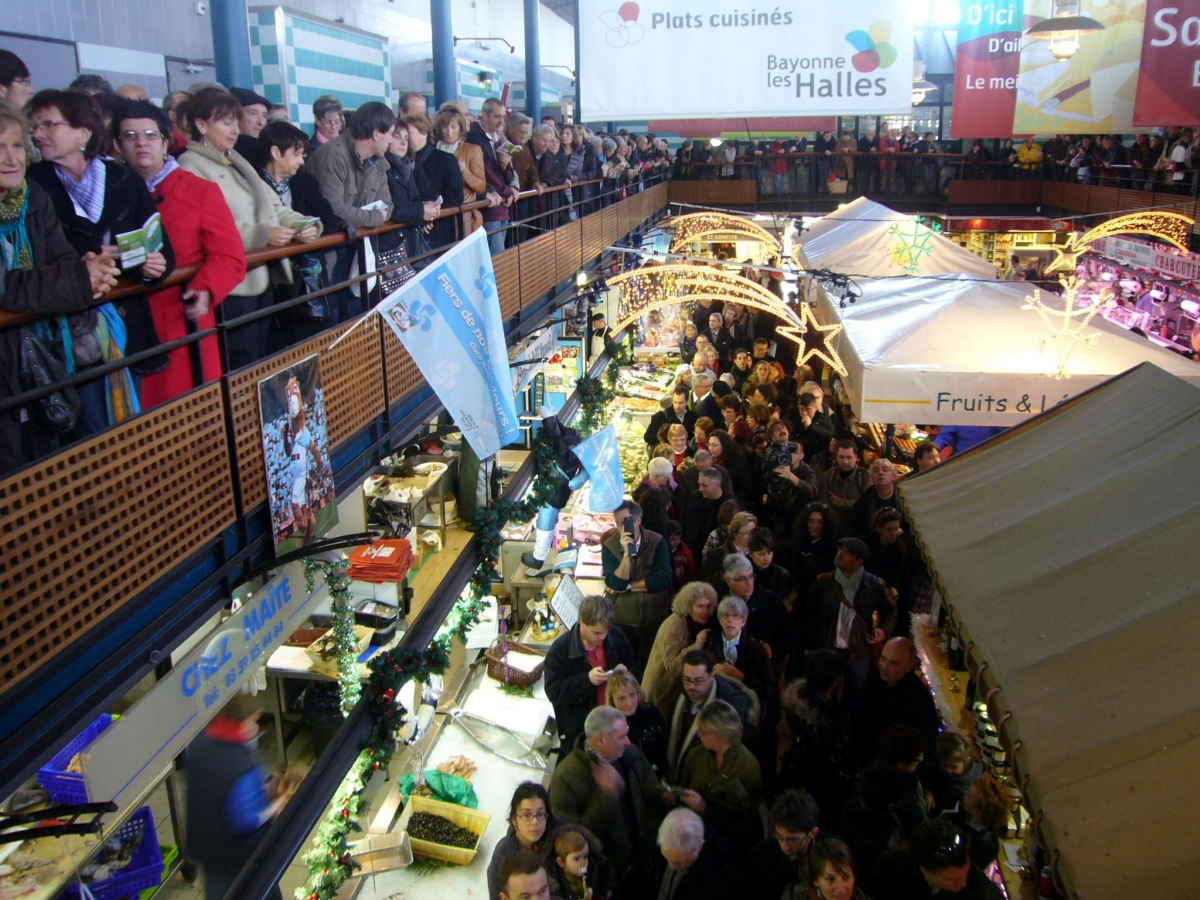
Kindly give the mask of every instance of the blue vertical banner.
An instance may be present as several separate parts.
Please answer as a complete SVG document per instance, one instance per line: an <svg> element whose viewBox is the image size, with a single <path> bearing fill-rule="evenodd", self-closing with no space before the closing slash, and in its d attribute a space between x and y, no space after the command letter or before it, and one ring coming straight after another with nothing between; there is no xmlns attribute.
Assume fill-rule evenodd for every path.
<svg viewBox="0 0 1200 900"><path fill-rule="evenodd" d="M406 348L480 460L493 456L500 448L516 440L519 432L512 382L493 267L484 229L479 229L386 298L376 309Z"/></svg>
<svg viewBox="0 0 1200 900"><path fill-rule="evenodd" d="M611 423L573 448L573 452L588 472L591 484L590 497L590 511L594 513L611 513L623 502L625 488L619 453L619 446L615 425Z"/></svg>

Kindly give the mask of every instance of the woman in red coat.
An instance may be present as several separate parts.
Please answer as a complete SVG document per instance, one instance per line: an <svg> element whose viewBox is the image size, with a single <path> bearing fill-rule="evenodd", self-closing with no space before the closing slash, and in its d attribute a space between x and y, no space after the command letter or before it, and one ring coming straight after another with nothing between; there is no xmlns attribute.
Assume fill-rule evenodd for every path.
<svg viewBox="0 0 1200 900"><path fill-rule="evenodd" d="M177 267L200 265L199 270L184 287L172 287L149 295L150 308L160 340L167 342L183 338L191 331L215 328L214 308L246 277L246 258L241 236L218 185L184 171L169 154L171 129L167 113L145 101L131 101L119 106L111 124L127 163L145 179L163 219L163 225L175 251ZM222 374L217 340L214 335L200 341L198 359L202 368L202 380L196 381L193 364L197 345L176 349L169 354L169 365L160 372L142 377L140 389L141 405L144 410L179 396L202 383L216 379Z"/></svg>

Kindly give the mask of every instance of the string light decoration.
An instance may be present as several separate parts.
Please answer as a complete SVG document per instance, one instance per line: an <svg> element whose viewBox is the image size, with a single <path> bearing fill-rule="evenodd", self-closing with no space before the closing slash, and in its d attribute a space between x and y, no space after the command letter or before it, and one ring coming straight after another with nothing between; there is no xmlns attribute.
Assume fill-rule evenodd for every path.
<svg viewBox="0 0 1200 900"><path fill-rule="evenodd" d="M1080 256L1089 249L1089 245L1099 240L1121 234L1142 234L1160 239L1184 251L1188 250L1188 236L1196 220L1178 213L1159 211L1145 211L1117 217L1092 228L1081 236L1076 231L1070 234L1067 241L1061 248L1055 247L1055 258L1047 268L1048 272L1060 271L1074 273Z"/></svg>
<svg viewBox="0 0 1200 900"><path fill-rule="evenodd" d="M622 331L648 312L685 301L714 300L729 301L774 315L784 323L775 332L797 344L797 360L803 351L804 324L793 309L764 287L739 275L706 265L673 264L662 266L648 266L608 278L609 287L622 287L621 298L618 309L619 321L615 330Z"/></svg>
<svg viewBox="0 0 1200 900"><path fill-rule="evenodd" d="M1096 303L1089 306L1076 306L1076 293L1079 285L1075 276L1059 279L1064 287L1064 309L1058 310L1046 306L1039 294L1031 295L1020 309L1035 310L1050 336L1039 341L1039 348L1044 350L1048 345L1052 347L1056 358L1055 366L1049 374L1057 380L1070 378L1069 361L1081 344L1085 350L1097 339L1100 333L1083 334L1084 330L1101 310L1115 304L1115 299L1111 293L1103 292L1097 299Z"/></svg>
<svg viewBox="0 0 1200 900"><path fill-rule="evenodd" d="M671 247L671 252L676 252L681 247L707 238L711 239L716 235L735 235L761 241L779 250L780 245L776 237L757 224L741 216L710 211L676 217L661 223L664 230L675 229L675 235Z"/></svg>
<svg viewBox="0 0 1200 900"><path fill-rule="evenodd" d="M915 219L906 223L893 225L887 232L898 240L889 248L888 253L892 261L912 276L919 273L921 259L933 254L935 234L931 229Z"/></svg>
<svg viewBox="0 0 1200 900"><path fill-rule="evenodd" d="M799 365L804 365L810 359L816 357L840 375L844 377L848 374L848 370L832 345L832 341L843 329L843 325L839 323L827 325L821 325L815 316L809 303L801 302L802 317L806 330L810 329L822 336L822 347L810 347L799 360Z"/></svg>

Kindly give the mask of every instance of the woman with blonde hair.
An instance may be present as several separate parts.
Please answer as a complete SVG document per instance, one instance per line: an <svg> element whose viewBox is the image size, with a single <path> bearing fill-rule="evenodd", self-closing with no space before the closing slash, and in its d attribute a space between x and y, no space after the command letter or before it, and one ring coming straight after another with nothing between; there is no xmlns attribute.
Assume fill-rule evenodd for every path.
<svg viewBox="0 0 1200 900"><path fill-rule="evenodd" d="M703 707L697 715L697 732L700 743L687 751L678 780L684 790L679 800L726 834L738 849L745 849L761 840L763 830L757 815L763 789L763 778L760 763L743 743L743 723L736 709L725 700L714 699Z"/></svg>
<svg viewBox="0 0 1200 900"><path fill-rule="evenodd" d="M657 773L666 772L667 744L667 732L662 714L654 704L648 702L644 692L636 677L629 671L616 671L606 683L606 703L623 713L629 726L629 741L640 749Z"/></svg>
<svg viewBox="0 0 1200 900"><path fill-rule="evenodd" d="M463 186L463 204L469 204L485 197L487 190L483 153L480 147L465 140L468 128L465 117L456 106L446 105L438 111L434 127L438 137L437 149L455 156L461 173ZM463 229L463 238L482 226L482 214L478 209L462 213Z"/></svg>
<svg viewBox="0 0 1200 900"><path fill-rule="evenodd" d="M687 652L704 648L709 635L709 622L717 607L717 594L711 585L697 581L685 585L677 592L672 602L672 613L661 625L653 643L642 684L646 696L660 710L673 710L679 692L683 657Z"/></svg>

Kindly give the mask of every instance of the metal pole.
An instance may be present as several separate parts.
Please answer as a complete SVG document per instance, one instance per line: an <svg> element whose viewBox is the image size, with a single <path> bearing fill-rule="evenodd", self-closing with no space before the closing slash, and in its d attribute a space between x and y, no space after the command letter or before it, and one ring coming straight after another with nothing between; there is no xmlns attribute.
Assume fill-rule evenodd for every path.
<svg viewBox="0 0 1200 900"><path fill-rule="evenodd" d="M542 116L542 102L540 48L540 23L539 18L540 0L524 0L525 52L525 70L526 112L533 120L534 125L539 124Z"/></svg>
<svg viewBox="0 0 1200 900"><path fill-rule="evenodd" d="M432 57L434 80L434 106L439 107L446 102L456 100L458 95L452 19L452 4L446 0L430 0L432 39Z"/></svg>
<svg viewBox="0 0 1200 900"><path fill-rule="evenodd" d="M246 0L211 0L211 25L217 81L228 87L239 87L254 88L251 63L247 6Z"/></svg>
<svg viewBox="0 0 1200 900"><path fill-rule="evenodd" d="M575 98L575 123L584 124L581 97L581 79L580 24L580 7L579 0L574 0L574 46Z"/></svg>

